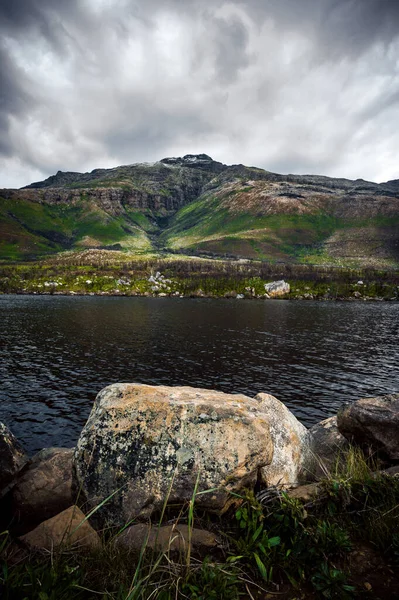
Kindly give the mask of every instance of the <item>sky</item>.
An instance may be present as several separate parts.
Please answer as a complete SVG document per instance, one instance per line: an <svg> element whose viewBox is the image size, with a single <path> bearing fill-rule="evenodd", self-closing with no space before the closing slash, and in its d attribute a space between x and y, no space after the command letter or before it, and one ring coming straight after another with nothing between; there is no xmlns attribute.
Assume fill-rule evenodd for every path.
<svg viewBox="0 0 399 600"><path fill-rule="evenodd" d="M0 187L21 187L60 171L82 171L203 152L226 164L242 163L281 173L307 173L381 181L399 179L399 0L120 0L0 0Z"/></svg>

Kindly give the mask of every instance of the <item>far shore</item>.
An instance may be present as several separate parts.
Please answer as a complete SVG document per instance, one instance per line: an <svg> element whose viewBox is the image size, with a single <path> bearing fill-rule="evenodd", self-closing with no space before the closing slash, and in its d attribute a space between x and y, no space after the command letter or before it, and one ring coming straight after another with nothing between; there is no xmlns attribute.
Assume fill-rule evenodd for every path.
<svg viewBox="0 0 399 600"><path fill-rule="evenodd" d="M145 292L145 293L130 292L126 293L122 292L94 292L82 291L78 292L72 291L56 291L52 292L42 291L17 291L9 293L0 292L0 295L7 296L13 295L26 296L50 296L73 297L118 297L141 298L159 298L188 299L248 300L261 300L265 301L280 300L290 301L339 302L388 302L399 303L399 297L386 298L382 297L357 297L351 296L343 297L339 296L335 297L314 297L297 296L291 294L272 298L268 298L263 295L247 296L236 294L215 295L197 294L193 293L185 295L176 293L172 294L167 294L163 293L159 294Z"/></svg>

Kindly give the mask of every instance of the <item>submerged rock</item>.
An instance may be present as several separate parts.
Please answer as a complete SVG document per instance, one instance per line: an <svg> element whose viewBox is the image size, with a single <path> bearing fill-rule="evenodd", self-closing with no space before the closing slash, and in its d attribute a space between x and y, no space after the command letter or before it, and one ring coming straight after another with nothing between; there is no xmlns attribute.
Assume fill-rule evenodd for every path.
<svg viewBox="0 0 399 600"><path fill-rule="evenodd" d="M19 472L26 463L28 458L19 442L4 423L0 422L0 498L13 486L16 477Z"/></svg>
<svg viewBox="0 0 399 600"><path fill-rule="evenodd" d="M268 486L274 486L289 487L307 480L309 470L312 464L312 460L309 443L309 432L296 418L282 402L269 394L261 393L254 398L259 402L262 415L267 418L269 424L271 437L273 441L273 457L270 464L261 468L262 481Z"/></svg>
<svg viewBox="0 0 399 600"><path fill-rule="evenodd" d="M290 292L290 285L283 280L268 283L264 286L266 294L271 298L283 296Z"/></svg>
<svg viewBox="0 0 399 600"><path fill-rule="evenodd" d="M352 404L343 406L339 411L337 417L338 430L348 440L367 448L371 448L382 453L383 456L390 460L399 460L399 393L377 397L360 399Z"/></svg>
<svg viewBox="0 0 399 600"><path fill-rule="evenodd" d="M32 531L20 538L23 542L32 547L44 549L51 551L55 548L60 546L78 548L96 548L102 545L99 536L87 520L83 512L76 506L72 506L50 519L45 521L39 525Z"/></svg>
<svg viewBox="0 0 399 600"><path fill-rule="evenodd" d="M99 518L121 526L134 517L147 517L155 510L161 509L165 502L180 503L191 500L196 484L200 493L196 498L197 506L221 512L227 509L231 501L230 492L239 492L243 487L254 487L260 470L272 462L273 444L267 415L263 413L263 402L239 394L235 395L209 390L186 387L151 386L140 384L115 384L103 389L97 397L91 414L79 438L74 459L76 482L92 508L107 500L98 512Z"/></svg>
<svg viewBox="0 0 399 600"><path fill-rule="evenodd" d="M47 448L36 454L20 475L12 492L13 511L21 521L31 521L38 522L48 519L64 510L74 503L72 491L72 462L74 449L66 448Z"/></svg>

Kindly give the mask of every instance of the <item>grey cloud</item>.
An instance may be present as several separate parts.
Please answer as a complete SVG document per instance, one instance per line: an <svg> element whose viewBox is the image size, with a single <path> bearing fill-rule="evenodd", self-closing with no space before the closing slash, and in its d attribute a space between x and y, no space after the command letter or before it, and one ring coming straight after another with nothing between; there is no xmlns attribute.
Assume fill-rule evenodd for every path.
<svg viewBox="0 0 399 600"><path fill-rule="evenodd" d="M23 74L16 66L9 57L5 48L0 45L0 154L6 155L13 150L9 136L10 122L10 118L24 113L35 103L34 99L27 89Z"/></svg>
<svg viewBox="0 0 399 600"><path fill-rule="evenodd" d="M387 132L399 108L395 44L399 44L399 2L395 0L181 0L116 0L102 3L95 0L0 0L0 32L8 42L1 47L0 84L0 150L5 158L39 169L47 176L55 169L81 170L125 162L156 159L169 153L204 151L225 162L247 162L273 170L380 177L393 166L399 147L399 133ZM38 53L38 65L32 64L30 52ZM373 161L371 148L378 152L380 163Z"/></svg>
<svg viewBox="0 0 399 600"><path fill-rule="evenodd" d="M248 37L248 32L244 24L237 19L227 21L219 18L215 19L216 33L216 54L215 58L217 67L218 75L222 83L227 83L235 80L240 69L247 67L251 59L247 51Z"/></svg>

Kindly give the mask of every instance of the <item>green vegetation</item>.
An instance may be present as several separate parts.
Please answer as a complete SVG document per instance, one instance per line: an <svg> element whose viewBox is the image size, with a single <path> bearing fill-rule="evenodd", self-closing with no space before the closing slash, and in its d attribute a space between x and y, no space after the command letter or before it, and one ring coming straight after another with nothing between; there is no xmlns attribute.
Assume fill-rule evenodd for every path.
<svg viewBox="0 0 399 600"><path fill-rule="evenodd" d="M315 264L340 264L343 260L338 256L331 255L325 243L332 235L342 231L344 236L353 230L360 232L364 229L385 231L394 239L399 226L399 217L380 217L350 219L336 216L316 209L311 213L298 214L282 213L269 215L244 206L240 211L230 209L225 199L236 194L250 192L250 187L231 191L221 198L209 196L202 197L179 210L170 221L168 228L160 235L165 247L175 249L181 248L202 253L209 252L221 256L225 255L291 262L303 262ZM347 257L343 262L355 265L363 262L361 255L359 259ZM373 257L374 249L369 242L369 255Z"/></svg>
<svg viewBox="0 0 399 600"><path fill-rule="evenodd" d="M151 244L145 232L152 229L147 217L136 212L127 217L110 215L82 195L81 199L73 204L43 204L26 200L10 200L0 198L0 259L19 260L25 257L38 257L58 252L66 248L85 246L109 247L117 244L119 248L128 248L140 252L147 251L151 248Z"/></svg>
<svg viewBox="0 0 399 600"><path fill-rule="evenodd" d="M146 295L170 295L224 297L234 297L239 294L247 298L262 298L265 294L265 283L282 278L290 283L291 291L286 297L312 300L363 299L399 300L399 271L357 270L303 265L275 265L268 263L193 259L173 257L166 259L131 256L128 262L126 253L121 252L84 250L80 253L66 253L42 262L0 265L0 293L56 293ZM159 282L149 281L157 272L160 276Z"/></svg>
<svg viewBox="0 0 399 600"><path fill-rule="evenodd" d="M6 531L1 534L0 543L2 566L0 573L0 594L5 600L30 598L42 600L103 597L109 599L166 600L190 598L196 600L229 600L277 597L285 599L304 598L337 599L396 597L399 590L398 579L394 576L398 568L399 510L399 479L375 470L378 465L356 448L351 448L337 463L333 473L319 484L319 490L312 500L302 501L276 489L266 490L255 497L251 491L231 497L234 505L223 517L196 511L194 499L182 507L165 507L158 521L187 523L190 531L193 526L213 531L220 541L220 545L205 556L194 556L190 542L179 552L170 548L154 552L144 543L139 551L129 552L114 544L120 532L110 530L103 532L103 549L85 553L66 550L48 554L32 553L28 556L13 543L11 535Z"/></svg>
<svg viewBox="0 0 399 600"><path fill-rule="evenodd" d="M280 262L351 266L372 265L386 267L398 267L399 263L396 241L399 234L399 216L380 215L349 217L325 204L320 205L317 195L313 206L310 198L300 207L278 203L278 195L269 200L267 183L260 187L245 185L245 177L226 187L222 180L215 184L215 192L198 195L198 178L191 173L187 182L177 171L163 170L152 172L150 168L143 167L133 174L125 167L118 175L99 173L97 178L64 184L62 200L50 187L46 189L52 201L45 200L45 190L35 190L0 199L0 260L37 259L66 249L115 247L121 250L139 253L184 251L189 254L242 258ZM80 190L78 197L72 193L74 189ZM193 185L187 193L185 185ZM94 188L103 188L98 193Z"/></svg>

